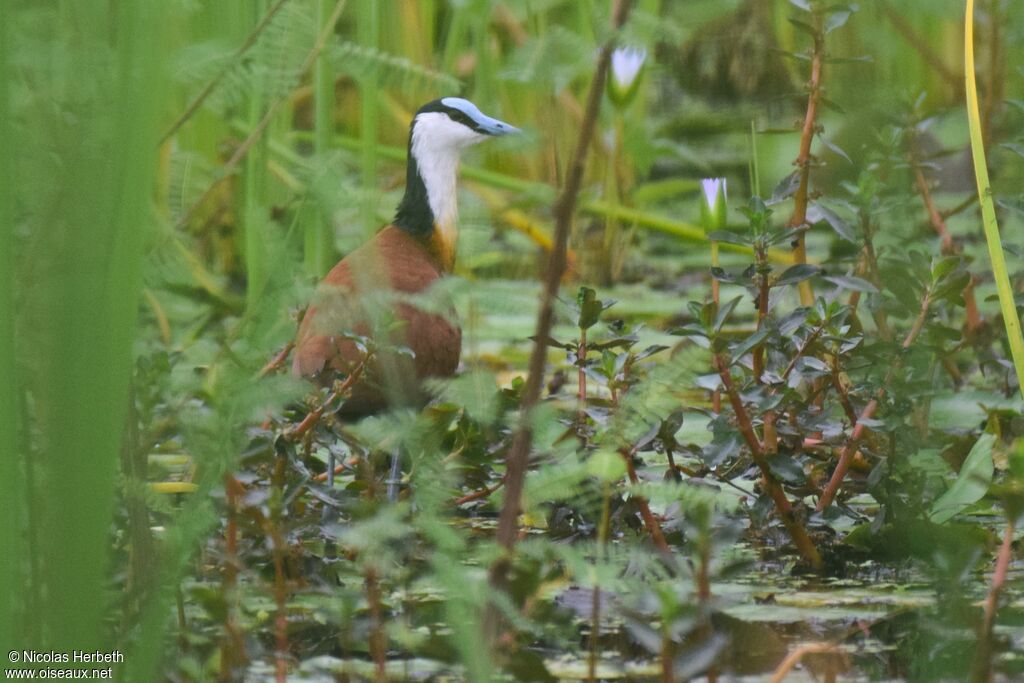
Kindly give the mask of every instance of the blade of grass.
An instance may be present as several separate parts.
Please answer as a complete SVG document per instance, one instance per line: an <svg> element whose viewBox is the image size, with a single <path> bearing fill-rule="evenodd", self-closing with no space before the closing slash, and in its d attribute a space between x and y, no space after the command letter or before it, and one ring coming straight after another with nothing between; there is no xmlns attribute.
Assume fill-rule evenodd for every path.
<svg viewBox="0 0 1024 683"><path fill-rule="evenodd" d="M331 147L331 142L334 132L334 104L335 100L334 75L327 51L321 51L316 60L314 76L314 102L315 110L314 133L314 147L319 163L326 163L327 155ZM306 225L305 240L305 261L308 273L317 277L324 276L331 264L331 235L330 216L320 211L309 217ZM333 3L329 0L318 0L318 34L322 34L326 31L333 31L332 16Z"/></svg>
<svg viewBox="0 0 1024 683"><path fill-rule="evenodd" d="M361 216L362 227L365 237L369 238L375 233L377 228L376 207L378 196L378 124L379 120L378 91L379 81L377 68L374 64L366 72L360 80L361 116L361 135L360 166L363 197ZM374 52L380 48L380 34L379 9L377 0L363 0L359 8L358 23L359 45Z"/></svg>
<svg viewBox="0 0 1024 683"><path fill-rule="evenodd" d="M273 6L268 10L261 21L252 31L231 58L192 101L185 110L171 125L160 138L160 145L176 133L199 109L203 103L216 88L228 72L237 65L241 58L256 42L262 33L287 0L277 0Z"/></svg>
<svg viewBox="0 0 1024 683"><path fill-rule="evenodd" d="M1020 390L1024 395L1024 341L1002 246L986 162L975 70L974 47L974 0L967 0L965 26L965 72L968 120L972 155L982 216L983 226L1001 310Z"/></svg>
<svg viewBox="0 0 1024 683"><path fill-rule="evenodd" d="M153 186L157 161L158 116L165 106L161 28L165 3L152 0L110 6L67 2L39 37L49 54L65 54L66 62L38 66L32 86L46 96L24 104L22 114L46 125L47 138L31 136L3 148L16 156L18 166L55 169L50 182L25 187L18 200L39 209L42 215L26 215L26 232L45 241L45 247L28 256L36 280L19 294L27 299L19 332L27 338L21 360L35 371L24 376L33 400L33 423L22 428L31 435L31 457L39 474L38 487L21 495L34 497L40 569L31 578L30 591L38 591L43 605L28 616L47 637L47 646L56 650L111 648L107 630L111 622L108 566L111 528L117 493L118 454L123 435L141 286L143 245L153 222ZM65 66L90 64L89 78L76 78ZM28 592L23 585L2 587L3 591ZM74 118L59 115L67 106L75 111ZM40 160L52 154L56 163Z"/></svg>
<svg viewBox="0 0 1024 683"><path fill-rule="evenodd" d="M252 310L261 295L268 277L264 246L266 242L267 219L263 202L266 185L266 163L267 149L265 136L260 136L246 156L243 168L243 201L240 239L247 280L246 295L247 307ZM250 91L248 103L248 124L254 128L260 124L264 105L264 83L260 82ZM257 0L252 11L261 12L265 0Z"/></svg>
<svg viewBox="0 0 1024 683"><path fill-rule="evenodd" d="M29 645L15 639L18 634L19 591L14 588L25 584L21 568L27 551L24 547L24 513L28 492L24 485L20 459L25 456L18 447L20 416L20 384L16 379L15 315L13 289L15 283L12 222L14 193L15 188L11 153L0 154L0 452L7 454L0 459L0 497L7 502L8 517L0 527L0 547L4 548L0 565L0 641L12 645ZM9 29L12 12L8 3L0 3L0 148L11 150L16 148L11 124L8 95L8 54L11 50Z"/></svg>

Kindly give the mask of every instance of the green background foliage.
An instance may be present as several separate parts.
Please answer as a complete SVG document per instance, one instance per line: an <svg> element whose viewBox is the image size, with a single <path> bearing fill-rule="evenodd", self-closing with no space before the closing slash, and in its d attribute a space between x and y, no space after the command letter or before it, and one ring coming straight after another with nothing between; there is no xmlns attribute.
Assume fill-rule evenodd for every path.
<svg viewBox="0 0 1024 683"><path fill-rule="evenodd" d="M590 0L189 0L98 2L8 0L0 4L0 500L0 644L11 650L121 650L127 660L113 672L121 680L261 680L454 676L470 680L768 675L791 649L815 640L834 645L809 668L912 681L1020 676L1020 583L1011 566L999 615L982 613L1000 533L1014 541L1022 481L1022 403L1002 317L1021 297L1024 41L1011 0L984 0L977 9L978 131L968 131L964 85L963 4L957 0L900 0L841 5L805 0L638 0L623 31L611 37L607 3ZM389 221L403 190L409 118L424 101L458 94L525 131L468 152L462 170L459 256L455 273L416 300L441 311L453 300L465 335L459 376L430 383L436 399L421 411L394 410L347 425L328 417L299 439L294 430L330 393L264 365L294 337L297 319L323 273ZM573 150L598 47L610 37L647 53L635 95L603 101L570 240L570 265L550 338L530 341L552 236L552 206ZM516 551L508 557L493 539L512 433L527 418L534 440ZM1010 296L1000 308L979 209L971 142L992 175L985 211L1000 220ZM525 418L517 413L531 343L548 345L544 401ZM706 235L700 180L728 178L724 225ZM391 454L401 455L403 498L392 505L383 496ZM497 592L488 572L507 560L509 584Z"/></svg>

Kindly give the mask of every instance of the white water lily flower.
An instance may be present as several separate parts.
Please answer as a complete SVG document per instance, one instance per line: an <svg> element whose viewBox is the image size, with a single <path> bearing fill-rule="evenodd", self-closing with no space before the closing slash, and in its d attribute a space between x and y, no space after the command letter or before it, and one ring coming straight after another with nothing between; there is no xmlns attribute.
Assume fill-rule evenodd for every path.
<svg viewBox="0 0 1024 683"><path fill-rule="evenodd" d="M638 88L640 80L639 76L645 64L647 53L645 49L634 47L621 47L614 50L611 57L611 77L608 82L609 96L618 107L625 107L632 101Z"/></svg>
<svg viewBox="0 0 1024 683"><path fill-rule="evenodd" d="M727 179L723 177L702 179L703 201L701 207L701 218L706 232L710 232L723 229L727 222Z"/></svg>

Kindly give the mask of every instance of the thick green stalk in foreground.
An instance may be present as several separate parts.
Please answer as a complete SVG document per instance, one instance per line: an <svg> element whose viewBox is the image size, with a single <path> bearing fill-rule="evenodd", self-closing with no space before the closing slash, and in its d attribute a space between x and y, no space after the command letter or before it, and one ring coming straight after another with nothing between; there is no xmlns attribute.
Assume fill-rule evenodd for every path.
<svg viewBox="0 0 1024 683"><path fill-rule="evenodd" d="M0 499L6 501L7 518L0 526L0 574L0 642L14 645L17 628L18 597L20 593L15 587L23 585L21 571L26 553L24 545L24 512L28 497L23 482L18 443L20 416L18 383L15 376L15 317L13 287L15 281L12 225L14 190L11 153L0 154ZM11 150L15 148L8 103L8 56L10 52L10 6L0 2L0 149Z"/></svg>
<svg viewBox="0 0 1024 683"><path fill-rule="evenodd" d="M1020 389L1024 394L1024 343L1000 236L986 163L975 73L973 29L974 0L967 0L965 28L965 68L967 109L971 146L985 235L1001 310Z"/></svg>
<svg viewBox="0 0 1024 683"><path fill-rule="evenodd" d="M30 87L37 97L10 99L12 113L0 117L10 139L2 148L12 174L0 191L4 206L17 197L19 239L15 246L6 221L1 249L7 260L16 245L17 271L33 275L16 279L18 364L22 369L12 383L0 381L0 393L31 406L16 427L21 436L13 453L3 444L4 469L0 473L6 487L7 468L32 475L12 497L3 499L4 508L28 514L28 522L13 529L30 548L3 545L0 554L20 562L13 577L4 572L0 593L21 603L24 619L3 623L16 631L8 649L68 650L114 649L109 633L116 596L108 593L111 527L118 486L118 464L133 365L133 349L141 287L143 247L154 219L153 190L159 132L157 117L164 109L168 88L161 77L167 60L160 49L165 3L154 0L121 3L2 3L4 27L24 26L24 12L45 12L46 20L30 38L8 29L13 52L35 54L4 81L13 92ZM0 373L6 373L11 359L0 347ZM10 341L6 314L0 335ZM6 517L3 527L19 521Z"/></svg>

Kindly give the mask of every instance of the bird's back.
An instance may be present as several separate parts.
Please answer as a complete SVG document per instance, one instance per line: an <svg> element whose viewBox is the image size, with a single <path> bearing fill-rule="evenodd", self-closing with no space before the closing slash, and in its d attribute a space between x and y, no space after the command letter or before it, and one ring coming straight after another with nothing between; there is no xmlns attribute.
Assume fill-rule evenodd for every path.
<svg viewBox="0 0 1024 683"><path fill-rule="evenodd" d="M426 376L450 376L457 369L461 348L461 330L443 316L426 312L407 303L391 300L394 296L417 294L429 288L441 275L437 260L423 243L401 229L389 226L337 264L327 275L319 288L315 304L308 309L298 332L292 371L299 375L328 380L337 373L346 374L363 358L363 353L354 342L341 335L350 334L372 337L387 346L406 347L413 355L381 349L367 367L364 379L355 386L342 412L348 416L360 416L380 410L389 404L418 404L425 399L419 382Z"/></svg>

